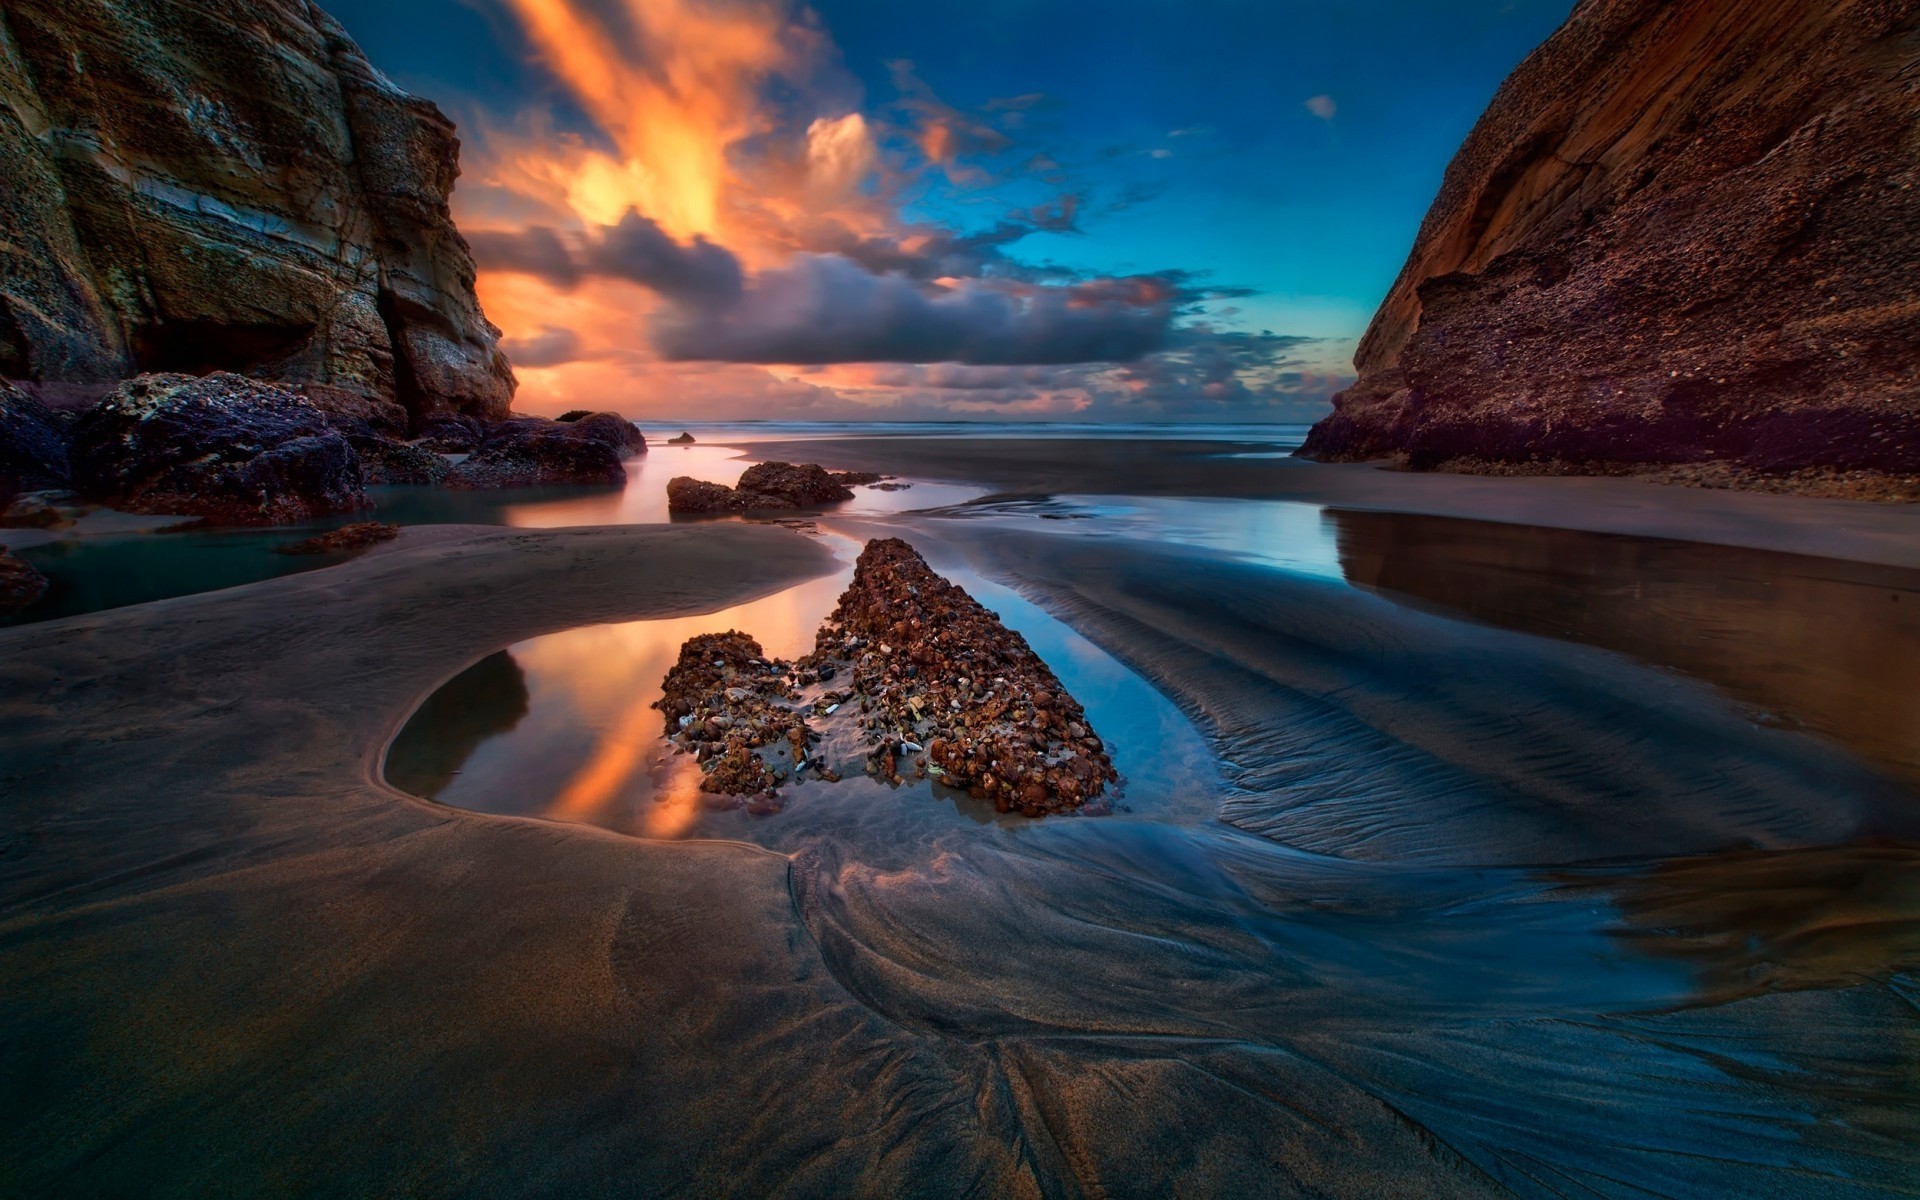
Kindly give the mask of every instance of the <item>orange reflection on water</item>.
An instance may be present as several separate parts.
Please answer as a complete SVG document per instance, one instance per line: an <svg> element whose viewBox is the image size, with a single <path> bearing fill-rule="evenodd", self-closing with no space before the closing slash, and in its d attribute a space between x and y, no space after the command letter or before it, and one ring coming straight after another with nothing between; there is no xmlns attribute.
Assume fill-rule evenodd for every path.
<svg viewBox="0 0 1920 1200"><path fill-rule="evenodd" d="M645 810L641 818L641 832L648 837L667 839L685 836L699 813L701 801L700 785L703 775L691 757L682 755L670 760L663 769L664 777L654 798L654 803Z"/></svg>
<svg viewBox="0 0 1920 1200"><path fill-rule="evenodd" d="M549 777L535 769L508 783L533 810L553 819L594 823L650 837L683 837L700 813L700 772L691 757L670 755L661 714L653 706L685 640L698 634L738 629L754 635L769 656L790 659L811 650L816 630L848 583L851 567L730 609L704 615L585 627L520 643L510 650L542 715L500 736L527 740L521 761L554 764ZM488 807L472 801L505 782L489 779L490 771L456 773L438 799L457 806ZM851 540L834 538L844 563L858 547Z"/></svg>
<svg viewBox="0 0 1920 1200"><path fill-rule="evenodd" d="M624 788L634 776L659 729L660 716L651 706L651 701L643 699L630 705L598 743L592 755L552 804L547 815L562 819L585 820L597 813Z"/></svg>

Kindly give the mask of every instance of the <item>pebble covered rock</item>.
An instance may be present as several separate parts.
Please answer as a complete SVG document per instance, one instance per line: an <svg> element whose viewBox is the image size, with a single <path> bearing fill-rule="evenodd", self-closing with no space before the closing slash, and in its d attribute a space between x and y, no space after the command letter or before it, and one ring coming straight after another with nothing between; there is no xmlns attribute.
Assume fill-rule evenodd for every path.
<svg viewBox="0 0 1920 1200"><path fill-rule="evenodd" d="M927 777L992 802L997 810L1035 817L1071 811L1106 812L1118 774L1083 710L1024 640L963 590L941 577L903 540L870 541L857 562L853 582L817 634L815 650L795 663L768 659L750 636L736 631L690 638L664 685L665 733L681 753L695 753L704 771L703 790L719 797L748 797L751 812L779 811L783 784L812 777L835 781L841 776L824 758L824 745L855 746L864 773L890 785ZM852 738L835 737L835 728L851 724Z"/></svg>
<svg viewBox="0 0 1920 1200"><path fill-rule="evenodd" d="M683 645L678 661L665 678L662 699L654 705L664 714L665 734L680 752L693 754L704 771L702 791L712 798L709 807L734 807L743 796L755 812L778 811L777 787L806 766L811 735L786 663L766 658L757 640L739 631L694 636Z"/></svg>

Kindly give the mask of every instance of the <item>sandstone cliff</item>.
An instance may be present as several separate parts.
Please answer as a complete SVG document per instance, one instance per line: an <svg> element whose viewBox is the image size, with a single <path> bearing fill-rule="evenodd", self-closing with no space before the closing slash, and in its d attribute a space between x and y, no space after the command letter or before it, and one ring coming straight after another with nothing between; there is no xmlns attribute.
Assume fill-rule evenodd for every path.
<svg viewBox="0 0 1920 1200"><path fill-rule="evenodd" d="M375 70L336 22L305 0L8 0L0 9L0 376L88 390L146 371L232 371L300 386L317 403L389 425L451 412L495 419L507 415L515 381L473 292L474 266L446 207L459 167L453 125L431 104L403 93Z"/></svg>
<svg viewBox="0 0 1920 1200"><path fill-rule="evenodd" d="M1303 454L1336 461L1402 455L1416 468L1610 470L1682 463L1710 479L1752 483L1773 476L1920 472L1920 4L1912 0L1589 0L1508 79L1452 164L1405 267L1358 349L1358 381L1311 434Z"/></svg>

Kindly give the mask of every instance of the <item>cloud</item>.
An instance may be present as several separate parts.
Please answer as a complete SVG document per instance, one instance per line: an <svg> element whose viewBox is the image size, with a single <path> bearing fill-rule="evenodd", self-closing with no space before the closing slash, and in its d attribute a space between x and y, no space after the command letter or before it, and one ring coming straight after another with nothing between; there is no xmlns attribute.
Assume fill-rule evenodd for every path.
<svg viewBox="0 0 1920 1200"><path fill-rule="evenodd" d="M631 210L616 224L567 235L540 225L509 231L477 231L467 236L477 264L485 270L534 275L561 289L570 290L589 277L609 278L640 284L669 299L695 305L720 305L739 297L744 282L740 263L730 252L698 235L684 245L668 237L656 223Z"/></svg>
<svg viewBox="0 0 1920 1200"><path fill-rule="evenodd" d="M1325 121L1331 121L1337 113L1338 109L1336 101L1329 95L1321 94L1312 97L1305 101L1303 106L1314 116Z"/></svg>
<svg viewBox="0 0 1920 1200"><path fill-rule="evenodd" d="M928 288L899 271L876 274L844 256L800 254L785 266L757 274L737 301L716 305L674 305L657 314L651 327L654 346L666 358L778 364L865 362L1017 365L1128 361L1152 352L1165 341L1173 313L1171 291L1159 281L1145 278L1063 286L1037 286L982 279L962 279L947 287Z"/></svg>
<svg viewBox="0 0 1920 1200"><path fill-rule="evenodd" d="M510 337L504 340L502 348L514 366L530 368L547 368L583 360L588 356L583 350L582 338L575 330L550 326L541 327L540 332L530 337Z"/></svg>
<svg viewBox="0 0 1920 1200"><path fill-rule="evenodd" d="M648 323L653 346L666 359L797 365L851 362L1025 364L1133 361L1160 348L1179 306L1205 294L1182 278L1087 279L1053 283L981 274L1001 246L1037 228L1069 231L1079 202L1071 194L971 238L930 238L912 250L884 238L853 241L838 253L796 253L786 263L749 277L733 253L700 237L677 243L653 222L630 210L617 225L567 235L540 225L516 231L477 231L469 240L483 269L536 276L564 292L593 277L641 284L669 302ZM535 337L523 343L537 357L551 358L555 344Z"/></svg>

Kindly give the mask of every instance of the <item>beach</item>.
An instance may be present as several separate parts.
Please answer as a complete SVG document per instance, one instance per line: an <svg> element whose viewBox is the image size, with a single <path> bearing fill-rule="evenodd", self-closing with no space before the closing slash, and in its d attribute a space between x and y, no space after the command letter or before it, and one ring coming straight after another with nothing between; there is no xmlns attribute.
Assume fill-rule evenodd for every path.
<svg viewBox="0 0 1920 1200"><path fill-rule="evenodd" d="M1898 684L1920 599L1914 509L1577 479L1469 479L1296 463L1240 441L867 438L754 442L745 453L967 487L977 498L915 512L818 513L814 532L727 520L565 529L420 524L358 558L293 576L0 630L0 763L8 837L0 858L7 1187L22 1194L809 1195L1557 1195L1579 1187L1611 1194L1905 1195L1920 1167L1910 1065L1920 1058L1920 808L1908 773L1920 727ZM798 643L858 543L899 535L1020 629L1107 727L1161 703L1116 752L1131 783L1114 817L994 819L918 787L808 784L777 817L711 813L658 838L549 818L545 800L483 813L412 797L383 780L386 747L439 687L504 649L520 661L525 695L485 732L536 780L579 770L533 736L567 660L528 649L591 627L677 641L703 613L730 612ZM1768 590L1750 618L1715 619L1670 544L1734 555ZM1870 644L1888 673L1812 669ZM1827 640L1768 634L1835 613ZM1650 611L1615 584L1637 575L1659 592ZM1766 689L1783 670L1821 685Z"/></svg>

